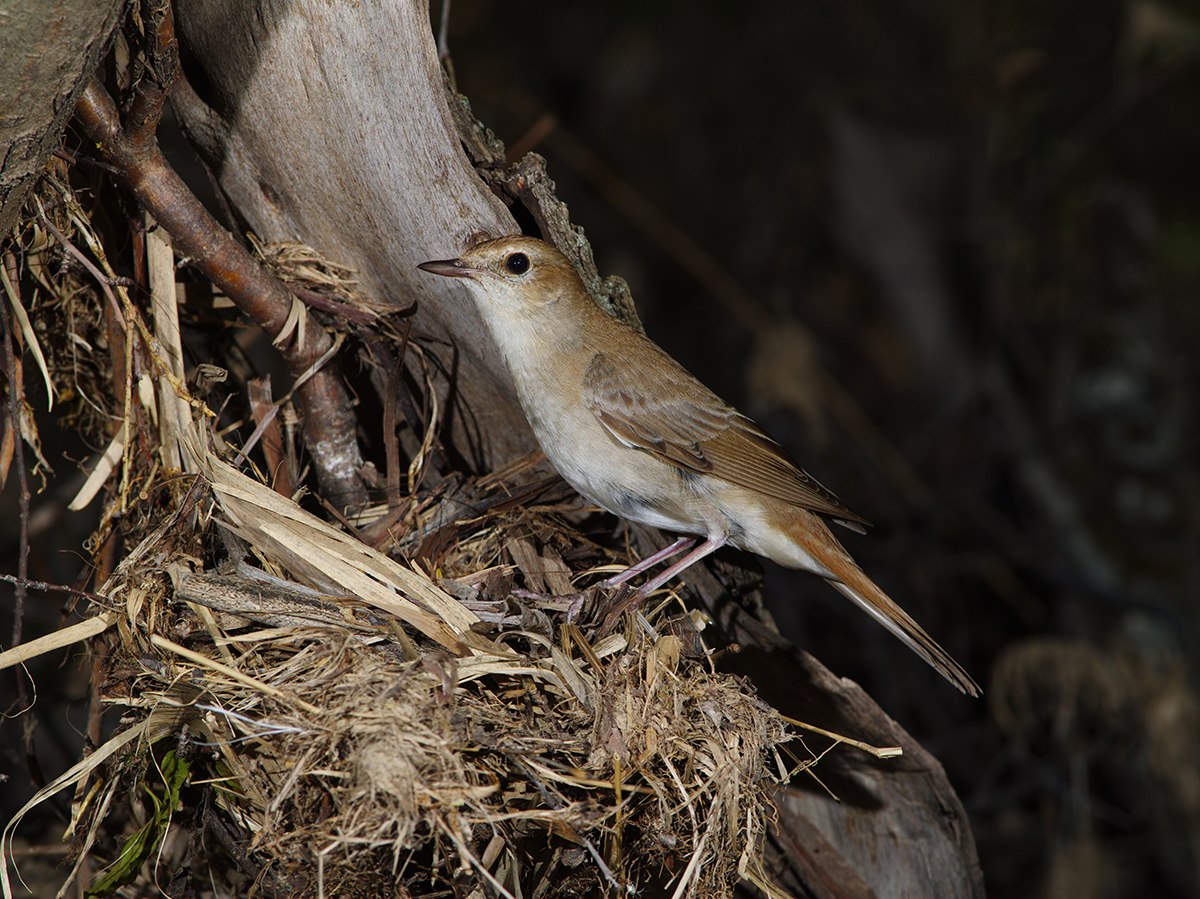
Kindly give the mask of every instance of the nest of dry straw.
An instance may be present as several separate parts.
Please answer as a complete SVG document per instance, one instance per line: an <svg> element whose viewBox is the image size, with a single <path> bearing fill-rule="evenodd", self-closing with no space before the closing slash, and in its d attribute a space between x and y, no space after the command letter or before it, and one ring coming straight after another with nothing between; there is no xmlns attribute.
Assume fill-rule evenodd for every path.
<svg viewBox="0 0 1200 899"><path fill-rule="evenodd" d="M143 337L145 384L129 384L154 413L126 416L88 493L110 484L107 523L123 515L131 551L92 595L86 620L23 648L24 657L86 638L99 650L99 696L120 718L110 738L35 797L4 831L7 842L29 808L62 790L75 790L70 828L77 856L106 863L90 886L98 894L154 895L205 882L211 895L613 895L644 889L667 895L727 896L742 876L771 891L761 868L762 844L775 788L791 773L778 747L789 738L783 722L743 681L715 672L696 619L673 599L645 606L607 627L602 595L550 598L576 590L556 549L575 540L560 516L512 501L519 469L471 485L473 514L444 484L428 492L393 545L422 533L422 522L456 523L438 572L390 557L276 492L219 438L209 412L185 387L178 326L165 321L176 297L155 305L150 322L117 283L110 298ZM50 351L47 377L62 385L82 370L98 383L103 364L57 366ZM93 290L74 289L73 315L105 306ZM546 596L514 600L514 577Z"/></svg>
<svg viewBox="0 0 1200 899"><path fill-rule="evenodd" d="M106 608L97 620L115 626L103 699L124 709L119 731L76 775L79 795L71 830L85 839L95 836L114 800L147 790L172 807L176 821L150 821L141 843L159 843L156 864L129 871L159 881L197 849L183 835L166 841L170 828L227 833L237 878L224 885L236 894L245 875L256 875L270 892L335 895L424 895L488 884L501 895L572 895L648 884L692 895L727 895L742 874L756 875L772 790L787 772L774 747L787 738L781 719L739 680L714 673L699 650L691 618L664 605L604 637L565 620L565 612L527 609L478 589L476 600L457 601L424 573L379 554L211 455L190 460L201 470L176 516L150 534L101 590ZM244 558L221 572L206 571L194 552L214 530L242 543ZM515 516L486 530L498 545L529 525ZM148 577L147 560L169 575ZM473 590L460 580L455 593Z"/></svg>

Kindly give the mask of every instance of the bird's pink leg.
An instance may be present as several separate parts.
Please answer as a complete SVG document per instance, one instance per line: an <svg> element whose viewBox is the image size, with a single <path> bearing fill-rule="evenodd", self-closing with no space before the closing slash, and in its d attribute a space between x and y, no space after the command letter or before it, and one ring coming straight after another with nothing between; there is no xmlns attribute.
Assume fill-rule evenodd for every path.
<svg viewBox="0 0 1200 899"><path fill-rule="evenodd" d="M689 537L681 537L663 549L643 559L616 575L604 581L604 587L615 587L635 576L691 547L695 542L695 538Z"/></svg>
<svg viewBox="0 0 1200 899"><path fill-rule="evenodd" d="M681 559L642 586L629 597L619 602L606 614L601 628L602 632L609 630L624 611L643 601L647 596L690 566L713 552L725 544L728 538L724 535L711 536ZM656 555L665 558L678 553L684 543L691 544L694 540L682 538ZM644 563L638 563L644 567L649 567Z"/></svg>
<svg viewBox="0 0 1200 899"><path fill-rule="evenodd" d="M700 545L694 549L681 559L640 587L637 593L639 599L644 598L693 564L725 545L728 539L726 535L710 536Z"/></svg>
<svg viewBox="0 0 1200 899"><path fill-rule="evenodd" d="M697 540L692 537L681 537L668 546L630 566L623 571L604 581L600 586L607 588L619 586L631 578L668 559L690 548ZM567 608L567 621L573 621L582 607L584 599L584 593L575 595ZM543 594L521 589L513 589L513 595L523 599L544 600L549 598ZM642 595L634 594L635 599Z"/></svg>

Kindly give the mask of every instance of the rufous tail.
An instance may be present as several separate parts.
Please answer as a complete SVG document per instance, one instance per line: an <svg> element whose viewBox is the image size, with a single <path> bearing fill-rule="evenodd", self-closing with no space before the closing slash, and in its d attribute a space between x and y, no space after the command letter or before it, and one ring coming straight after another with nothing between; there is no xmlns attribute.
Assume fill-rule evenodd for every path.
<svg viewBox="0 0 1200 899"><path fill-rule="evenodd" d="M804 541L806 550L834 576L826 578L828 582L853 601L901 640L951 683L965 694L978 698L981 693L979 686L960 664L945 651L926 631L867 576L849 556L822 522L817 530L823 531L828 540L822 540L818 534L810 534L810 539Z"/></svg>

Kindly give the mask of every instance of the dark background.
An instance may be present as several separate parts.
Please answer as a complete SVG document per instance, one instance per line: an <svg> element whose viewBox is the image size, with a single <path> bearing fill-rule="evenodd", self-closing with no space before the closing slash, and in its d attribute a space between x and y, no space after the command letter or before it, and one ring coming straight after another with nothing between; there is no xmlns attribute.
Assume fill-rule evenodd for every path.
<svg viewBox="0 0 1200 899"><path fill-rule="evenodd" d="M1196 398L1200 268L1200 16L1184 4L880 2L581 4L455 0L448 42L459 88L515 155L532 148L546 156L560 195L589 236L602 272L627 278L649 334L726 398L757 418L810 470L876 526L868 537L844 537L854 555L985 687L983 701L965 700L890 636L813 577L768 569L768 600L783 630L840 674L852 677L942 760L969 811L992 897L1200 896L1200 724L1195 659L1200 573Z"/></svg>

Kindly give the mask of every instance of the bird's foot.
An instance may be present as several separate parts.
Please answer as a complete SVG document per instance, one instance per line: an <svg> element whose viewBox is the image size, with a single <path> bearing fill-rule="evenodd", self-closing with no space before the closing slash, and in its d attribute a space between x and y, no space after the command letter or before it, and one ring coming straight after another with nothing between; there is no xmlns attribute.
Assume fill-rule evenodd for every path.
<svg viewBox="0 0 1200 899"><path fill-rule="evenodd" d="M512 596L541 610L565 612L566 622L585 626L600 623L601 634L610 631L623 613L634 606L641 598L641 592L623 584L614 586L601 582L576 593L557 595L517 588L511 590Z"/></svg>
<svg viewBox="0 0 1200 899"><path fill-rule="evenodd" d="M609 595L609 601L608 606L605 610L599 630L600 635L606 634L613 630L623 614L627 611L636 608L645 597L645 593L641 590L636 590L625 587Z"/></svg>

